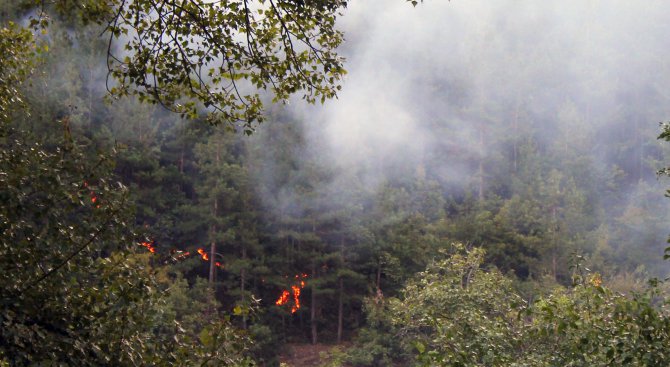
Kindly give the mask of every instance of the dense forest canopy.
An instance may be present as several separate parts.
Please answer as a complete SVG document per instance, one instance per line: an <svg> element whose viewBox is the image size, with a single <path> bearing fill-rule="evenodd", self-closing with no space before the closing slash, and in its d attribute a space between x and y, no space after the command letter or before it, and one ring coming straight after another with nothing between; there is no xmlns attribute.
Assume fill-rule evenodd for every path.
<svg viewBox="0 0 670 367"><path fill-rule="evenodd" d="M670 115L667 40L669 16L660 0L642 3L565 1L553 3L410 1L170 1L136 0L36 1L0 2L0 231L0 365L187 365L276 366L287 362L295 345L336 345L320 363L336 366L558 366L667 365L670 319L666 311L668 266L664 261L670 202L663 197L667 184L655 174L670 162L667 126L661 134L658 123Z"/></svg>

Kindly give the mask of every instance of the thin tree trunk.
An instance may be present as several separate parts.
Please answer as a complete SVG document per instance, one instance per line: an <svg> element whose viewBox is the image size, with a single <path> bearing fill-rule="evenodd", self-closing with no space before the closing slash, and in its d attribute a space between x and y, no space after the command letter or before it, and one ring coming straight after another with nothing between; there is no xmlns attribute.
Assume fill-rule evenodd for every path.
<svg viewBox="0 0 670 367"><path fill-rule="evenodd" d="M180 174L183 174L184 170L184 147L182 146L180 154L179 165L179 170Z"/></svg>
<svg viewBox="0 0 670 367"><path fill-rule="evenodd" d="M341 276L339 279L339 292L338 317L337 340L337 344L341 344L342 340L343 328L343 296L344 290L343 283L343 279Z"/></svg>
<svg viewBox="0 0 670 367"><path fill-rule="evenodd" d="M513 140L513 170L516 174L518 167L518 125L519 115L520 103L520 99L517 95L517 101L515 109L513 128L514 133Z"/></svg>
<svg viewBox="0 0 670 367"><path fill-rule="evenodd" d="M245 297L245 291L246 273L246 269L244 266L246 266L245 260L246 260L247 255L246 251L246 247L242 246L242 258L243 262L245 265L241 268L240 279L241 301L244 305ZM246 315L243 314L242 325L242 329L247 329L247 322Z"/></svg>
<svg viewBox="0 0 670 367"><path fill-rule="evenodd" d="M216 266L216 258L217 254L216 249L216 231L217 229L216 224L212 224L211 241L210 258L209 281L210 283L214 283L216 274L215 270ZM212 219L215 221L217 217L218 209L218 190L215 190L214 194L214 198L212 215ZM216 167L220 166L219 165L220 157L220 143L217 139L215 158Z"/></svg>
<svg viewBox="0 0 670 367"><path fill-rule="evenodd" d="M343 279L340 275L339 282L339 288L338 311L338 316L337 339L337 343L340 344L342 340L343 328L343 294L344 292ZM345 236L341 235L340 240L340 265L343 269L345 265L344 250L344 237Z"/></svg>
<svg viewBox="0 0 670 367"><path fill-rule="evenodd" d="M644 153L643 144L644 140L642 139L642 135L640 131L640 127L639 118L635 118L636 133L638 153L637 165L637 169L638 183L643 177L643 167Z"/></svg>
<svg viewBox="0 0 670 367"><path fill-rule="evenodd" d="M316 318L317 314L317 305L316 288L313 281L312 283L311 290L311 298L310 317L311 331L312 343L313 345L317 344L318 340L317 327L317 322ZM316 277L316 265L314 262L312 265L312 274L315 279Z"/></svg>
<svg viewBox="0 0 670 367"><path fill-rule="evenodd" d="M215 224L212 224L211 229L211 240L210 257L209 280L210 283L214 283L216 274L215 270L216 266L215 267L217 253L216 248L216 234L217 228ZM215 197L213 205L213 216L215 220L216 214L218 210L218 198Z"/></svg>
<svg viewBox="0 0 670 367"><path fill-rule="evenodd" d="M93 66L91 60L89 60L88 69L89 73L88 104L88 112L87 127L89 130L92 124L93 108L93 94L94 96L93 85L94 71Z"/></svg>
<svg viewBox="0 0 670 367"><path fill-rule="evenodd" d="M285 316L282 312L282 317L281 315L282 321L282 338L285 343L286 341L286 325Z"/></svg>
<svg viewBox="0 0 670 367"><path fill-rule="evenodd" d="M216 226L212 225L211 229L212 237L210 251L210 256L209 279L209 283L214 283L215 279L215 268L216 246L216 242L214 238L216 234ZM217 206L217 201L215 198L214 204L214 208L218 207Z"/></svg>
<svg viewBox="0 0 670 367"><path fill-rule="evenodd" d="M557 265L556 252L555 249L552 255L552 267L553 277L555 282L558 282L557 275Z"/></svg>
<svg viewBox="0 0 670 367"><path fill-rule="evenodd" d="M381 278L382 268L382 264L381 257L378 261L378 264L376 278L376 287L378 291L381 290Z"/></svg>
<svg viewBox="0 0 670 367"><path fill-rule="evenodd" d="M479 134L480 155L479 164L479 183L478 198L481 202L484 198L484 182L485 184L484 177L484 133L483 122L480 127Z"/></svg>
<svg viewBox="0 0 670 367"><path fill-rule="evenodd" d="M180 174L184 174L184 161L185 149L186 143L185 145L184 137L186 134L186 128L185 123L183 120L180 127L181 129L180 135L181 134L182 139L180 142L180 153L179 166L179 170Z"/></svg>
<svg viewBox="0 0 670 367"><path fill-rule="evenodd" d="M556 224L557 217L556 208L555 206L552 210L552 215L554 223L554 228L552 242L552 270L554 281L558 282L557 275L557 250L558 252L557 243L557 235L558 227Z"/></svg>

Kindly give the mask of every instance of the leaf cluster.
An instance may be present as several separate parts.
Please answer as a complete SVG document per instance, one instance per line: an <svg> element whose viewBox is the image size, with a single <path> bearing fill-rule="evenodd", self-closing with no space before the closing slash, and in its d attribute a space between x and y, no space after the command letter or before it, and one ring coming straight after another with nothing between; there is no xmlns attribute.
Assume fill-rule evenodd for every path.
<svg viewBox="0 0 670 367"><path fill-rule="evenodd" d="M344 37L335 27L335 18L346 4L339 1L316 1L302 2L269 0L255 1L247 0L205 1L201 0L175 1L133 0L120 3L107 26L109 37L108 67L114 80L108 87L113 96L136 95L143 101L160 104L186 117L195 118L203 106L207 111L211 123L242 124L246 132L252 132L252 122L262 121L263 102L260 91L269 91L273 96L273 102L286 102L291 94L302 93L307 102L324 101L335 96L344 73L343 59L334 52Z"/></svg>
<svg viewBox="0 0 670 367"><path fill-rule="evenodd" d="M407 283L400 298L386 300L392 327L385 329L387 337L399 340L404 349L415 357L416 366L636 366L667 365L670 361L666 346L670 339L670 318L660 302L659 281L652 282L646 291L630 296L618 294L603 286L601 276L593 272L575 278L577 282L571 289L560 288L528 306L514 290L511 281L494 269L484 271L482 264L483 253L480 249L466 250L456 245L456 251L447 257L434 263ZM376 313L368 311L369 319L380 319ZM357 359L359 365L377 365Z"/></svg>

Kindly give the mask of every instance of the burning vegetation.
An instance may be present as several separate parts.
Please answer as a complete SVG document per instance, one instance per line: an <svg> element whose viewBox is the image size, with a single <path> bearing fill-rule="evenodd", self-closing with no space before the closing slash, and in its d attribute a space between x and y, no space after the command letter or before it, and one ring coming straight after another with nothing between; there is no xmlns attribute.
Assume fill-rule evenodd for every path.
<svg viewBox="0 0 670 367"><path fill-rule="evenodd" d="M306 286L305 280L308 276L307 274L303 273L295 275L295 280L296 284L292 285L291 284L292 296L290 291L286 289L282 290L281 294L275 303L277 306L288 305L292 297L293 303L291 306L291 314L295 313L301 307L300 298L301 290Z"/></svg>
<svg viewBox="0 0 670 367"><path fill-rule="evenodd" d="M173 250L169 253L171 253L174 260L181 261L186 259L192 255L189 251ZM152 253L156 253L156 249L153 243L154 242L144 241L137 244L145 248ZM197 251L203 261L209 261L210 257L207 253L203 248L198 248ZM217 261L214 263L216 267L222 268L225 266L221 262Z"/></svg>
<svg viewBox="0 0 670 367"><path fill-rule="evenodd" d="M140 242L139 245L144 247L147 248L148 251L152 253L155 253L156 251L155 247L153 246L153 242Z"/></svg>

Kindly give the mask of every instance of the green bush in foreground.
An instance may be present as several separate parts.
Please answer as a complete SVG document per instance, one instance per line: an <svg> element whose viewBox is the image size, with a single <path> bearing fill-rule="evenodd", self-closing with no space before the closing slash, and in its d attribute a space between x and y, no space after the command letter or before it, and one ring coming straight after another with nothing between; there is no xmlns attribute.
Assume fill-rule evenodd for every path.
<svg viewBox="0 0 670 367"><path fill-rule="evenodd" d="M358 366L379 366L380 360L360 358L359 350L391 350L388 340L397 343L404 352L395 355L393 362L423 366L670 366L670 319L660 303L659 282L652 282L645 292L629 296L618 294L603 286L599 274L575 276L575 285L568 289L558 289L531 305L526 305L512 287L512 281L495 269L487 270L482 268L483 251L479 249L468 250L456 245L452 253L433 263L407 283L400 297L382 300L389 314L386 330L375 328L381 318L373 312L368 313L371 323L359 339L359 347L350 352L349 361Z"/></svg>

